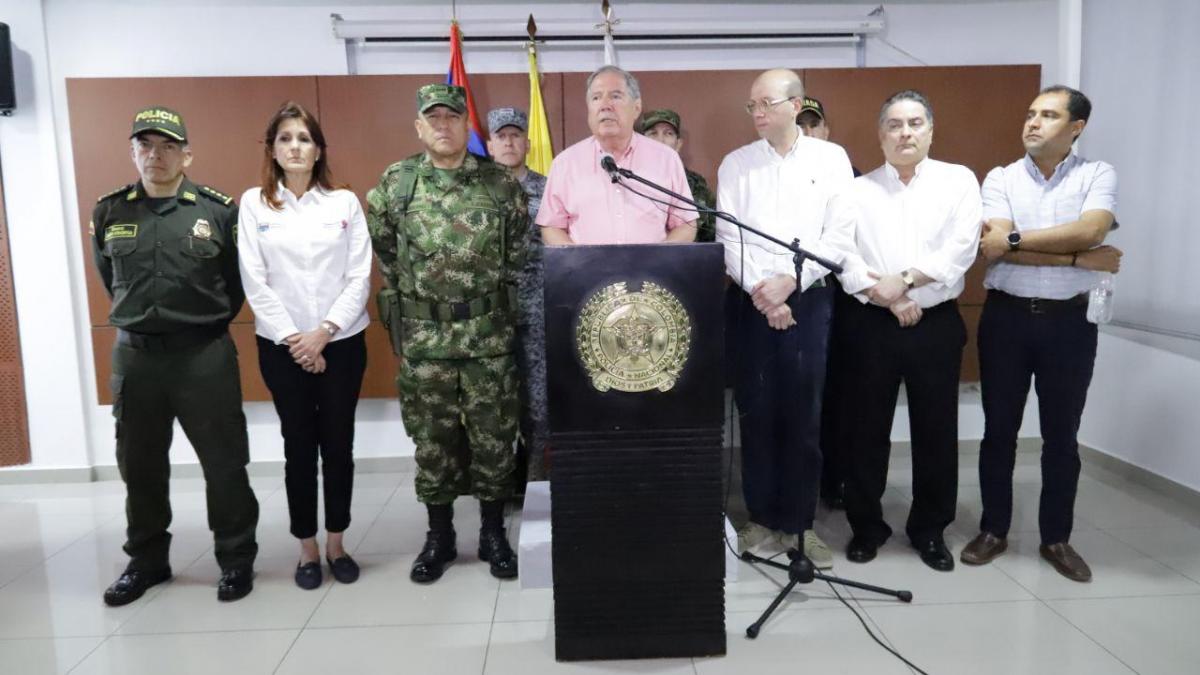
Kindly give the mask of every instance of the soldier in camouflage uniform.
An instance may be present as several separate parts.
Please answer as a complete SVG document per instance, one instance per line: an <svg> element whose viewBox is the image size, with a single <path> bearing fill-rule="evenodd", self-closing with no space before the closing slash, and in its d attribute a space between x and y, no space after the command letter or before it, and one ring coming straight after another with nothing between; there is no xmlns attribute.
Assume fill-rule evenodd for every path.
<svg viewBox="0 0 1200 675"><path fill-rule="evenodd" d="M380 316L390 331L393 348L402 359L397 381L404 425L416 445L416 494L427 507L429 523L425 546L413 564L410 577L417 582L434 582L457 553L452 519L454 498L465 491L480 499L482 519L478 552L496 578L509 578L517 575L517 561L503 527L503 507L512 490L518 409L518 375L513 353L516 323L516 283L526 256L529 228L525 193L504 167L466 152L468 120L463 88L435 83L418 89L416 129L426 151L389 167L368 195L368 225L387 287L379 294Z"/></svg>
<svg viewBox="0 0 1200 675"><path fill-rule="evenodd" d="M675 111L668 109L651 110L644 114L641 125L642 133L649 138L656 140L680 152L683 146L681 135L681 119ZM716 199L703 176L685 167L685 175L695 201L710 209L715 209ZM697 229L696 242L715 242L715 216L711 213L700 212L697 217Z"/></svg>
<svg viewBox="0 0 1200 675"><path fill-rule="evenodd" d="M519 494L523 494L525 482L546 480L544 457L549 431L548 426L543 287L544 283L543 248L540 231L535 221L547 180L545 176L528 168L525 163L529 147L527 114L519 108L506 107L490 110L487 117L489 133L488 150L497 163L504 165L520 183L527 196L531 231L529 251L518 285L518 349L516 353L521 379L520 441L518 445L516 487Z"/></svg>

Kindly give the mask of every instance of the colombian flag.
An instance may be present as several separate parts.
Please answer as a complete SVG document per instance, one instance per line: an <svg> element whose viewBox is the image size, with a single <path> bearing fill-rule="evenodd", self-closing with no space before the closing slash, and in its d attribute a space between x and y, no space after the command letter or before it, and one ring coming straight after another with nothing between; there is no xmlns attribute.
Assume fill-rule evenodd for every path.
<svg viewBox="0 0 1200 675"><path fill-rule="evenodd" d="M531 47L529 51L529 64L530 96L528 125L529 149L526 164L532 170L543 175L548 175L553 155L549 128L542 97L535 50Z"/></svg>
<svg viewBox="0 0 1200 675"><path fill-rule="evenodd" d="M474 154L486 157L487 153L482 129L470 89L467 76L463 62L461 46L461 35L457 21L451 21L451 53L450 66L445 84L460 86L465 89L469 121L469 128L468 151Z"/></svg>

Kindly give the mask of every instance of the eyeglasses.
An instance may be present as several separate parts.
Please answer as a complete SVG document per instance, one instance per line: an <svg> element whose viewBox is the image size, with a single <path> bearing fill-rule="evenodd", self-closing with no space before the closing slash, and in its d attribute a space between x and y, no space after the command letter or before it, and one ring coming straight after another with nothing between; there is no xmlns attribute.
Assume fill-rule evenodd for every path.
<svg viewBox="0 0 1200 675"><path fill-rule="evenodd" d="M768 112L775 107L785 102L794 100L797 97L787 97L771 101L771 100L764 99L757 101L750 101L745 104L745 109L748 114L753 115L757 112Z"/></svg>

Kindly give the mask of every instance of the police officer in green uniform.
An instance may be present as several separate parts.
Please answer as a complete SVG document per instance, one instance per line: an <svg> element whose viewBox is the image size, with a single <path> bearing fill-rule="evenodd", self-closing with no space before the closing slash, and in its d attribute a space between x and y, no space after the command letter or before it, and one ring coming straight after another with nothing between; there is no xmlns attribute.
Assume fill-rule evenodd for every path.
<svg viewBox="0 0 1200 675"><path fill-rule="evenodd" d="M644 114L641 123L641 133L672 148L677 152L681 152L683 145L680 116L675 111L668 109L656 109ZM716 197L709 188L706 179L700 174L685 168L686 179L695 201L709 209L715 209ZM715 216L709 212L700 212L697 216L697 229L696 242L715 242Z"/></svg>
<svg viewBox="0 0 1200 675"><path fill-rule="evenodd" d="M233 199L213 189L192 183L183 173L192 161L185 125L176 111L156 106L138 112L132 124L131 155L141 179L99 198L89 225L96 267L112 300L110 323L118 329L112 357L112 386L118 468L127 488L126 511L128 568L103 594L107 605L120 606L138 599L149 588L172 577L169 560L171 509L169 499L169 456L174 422L177 418L197 454L205 476L209 526L214 535L216 558L222 570L217 597L225 601L240 599L251 591L259 508L247 476L248 444L236 352L227 327L244 302L236 251L236 206Z"/></svg>
<svg viewBox="0 0 1200 675"><path fill-rule="evenodd" d="M368 193L368 225L387 287L379 296L380 313L391 334L393 349L402 358L397 380L403 422L416 447L415 493L427 507L429 524L425 545L412 567L411 578L418 582L434 582L457 555L452 503L459 494L471 494L479 499L482 518L478 554L496 578L509 578L517 575L517 559L505 535L502 506L512 491L519 401L518 373L514 355L518 280L527 253L529 231L526 194L503 166L467 152L468 121L464 89L435 83L418 89L416 129L426 151L388 167L377 186Z"/></svg>

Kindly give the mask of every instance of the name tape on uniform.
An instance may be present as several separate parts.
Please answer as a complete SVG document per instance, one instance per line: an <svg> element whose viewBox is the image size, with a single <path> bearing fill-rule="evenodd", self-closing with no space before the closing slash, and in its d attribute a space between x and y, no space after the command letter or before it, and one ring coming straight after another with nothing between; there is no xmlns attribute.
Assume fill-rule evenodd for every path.
<svg viewBox="0 0 1200 675"><path fill-rule="evenodd" d="M138 224L115 224L107 226L104 233L104 241L109 241L114 239L133 238L137 237Z"/></svg>

